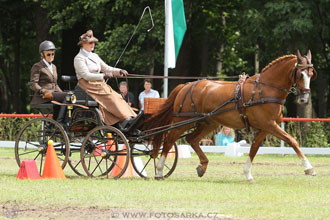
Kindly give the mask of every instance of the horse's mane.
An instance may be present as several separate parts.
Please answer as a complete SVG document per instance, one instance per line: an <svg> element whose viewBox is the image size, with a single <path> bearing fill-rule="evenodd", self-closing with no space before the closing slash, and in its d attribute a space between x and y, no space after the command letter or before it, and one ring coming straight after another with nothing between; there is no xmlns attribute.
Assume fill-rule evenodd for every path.
<svg viewBox="0 0 330 220"><path fill-rule="evenodd" d="M264 72L275 64L284 60L289 59L296 58L296 55L292 54L288 55L285 55L278 58L269 63L266 67L263 68L261 72Z"/></svg>

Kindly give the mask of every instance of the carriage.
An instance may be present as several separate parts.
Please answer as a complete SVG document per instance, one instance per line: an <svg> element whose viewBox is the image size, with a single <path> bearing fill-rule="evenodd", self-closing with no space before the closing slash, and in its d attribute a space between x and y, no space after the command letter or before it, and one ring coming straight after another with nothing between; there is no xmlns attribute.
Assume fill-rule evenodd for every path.
<svg viewBox="0 0 330 220"><path fill-rule="evenodd" d="M161 109L154 114L148 119L148 114L140 113L128 129L119 129L112 126L105 126L102 121L95 101L90 99L86 94L75 101L74 94L69 92L66 99L69 103L67 105L70 122L66 130L57 122L47 116L29 121L19 133L15 143L15 153L18 166L24 158L38 160L41 173L48 140L52 139L58 156L62 162L63 169L67 162L77 175L100 176L106 176L114 178L120 178L126 170L130 161L137 174L142 177L149 177L162 178L170 176L176 167L178 156L178 150L175 142L183 136L197 154L201 163L197 167L198 176L203 176L208 166L208 159L201 149L199 143L202 138L220 125L240 129L253 127L257 130L252 143L247 161L243 169L247 181L253 181L251 170L252 162L262 142L269 133L287 143L293 148L305 167L304 172L308 175L316 175L313 168L304 154L300 149L298 142L281 128L278 124L281 120L285 99L290 92L298 91L297 103L307 103L310 92L309 85L311 80L316 79L316 72L311 61L311 51L302 57L298 50L297 55L286 55L278 58L267 65L261 72L249 78L243 76L236 82L201 80L179 85L174 89ZM34 107L41 109L51 104L43 104ZM71 81L71 77L67 77L66 81ZM148 141L152 139L152 146ZM188 129L192 132L185 133Z"/></svg>
<svg viewBox="0 0 330 220"><path fill-rule="evenodd" d="M63 169L68 164L75 173L80 176L100 177L119 178L124 174L130 162L131 163L135 173L144 178L153 177L155 174L156 165L159 157L152 158L152 145L148 144L148 136L146 136L136 128L142 124L144 120L150 116L151 110L139 113L133 125L126 129L120 129L113 126L106 126L102 121L98 103L90 97L78 86L73 90L67 93L66 100L66 104L56 102L31 105L31 107L41 113L43 117L33 119L25 124L19 132L15 142L15 154L16 160L19 166L23 160L35 160L41 176L43 170L43 166L48 146L48 140L53 140L56 153ZM68 121L67 126L64 126L52 118L51 115L54 105L66 105ZM178 158L178 151L175 143L169 153L164 177L170 176L174 170L176 166ZM75 76L62 76L61 79L70 85L77 80Z"/></svg>

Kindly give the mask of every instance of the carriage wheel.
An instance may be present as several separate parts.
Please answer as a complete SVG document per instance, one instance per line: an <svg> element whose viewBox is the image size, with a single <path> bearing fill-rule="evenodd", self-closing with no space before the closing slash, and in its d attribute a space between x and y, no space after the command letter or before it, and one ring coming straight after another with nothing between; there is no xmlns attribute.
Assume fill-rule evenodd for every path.
<svg viewBox="0 0 330 220"><path fill-rule="evenodd" d="M15 142L15 156L18 166L20 166L22 161L27 160L35 160L39 171L40 175L42 175L43 167L48 146L48 141L52 139L54 143L53 145L63 170L68 160L70 151L69 146L69 140L67 135L65 131L61 125L53 119L47 118L37 118L30 121L23 126L18 135Z"/></svg>
<svg viewBox="0 0 330 220"><path fill-rule="evenodd" d="M80 154L81 158L81 162L84 169L88 176L92 177L103 176L108 175L109 178L118 178L122 176L126 170L129 162L130 156L130 150L129 145L126 138L123 133L119 130L113 127L109 126L99 126L90 131L85 138L82 145Z"/></svg>
<svg viewBox="0 0 330 220"><path fill-rule="evenodd" d="M79 120L76 120L72 122L68 130L69 130L68 134L70 142L70 156L68 162L68 163L71 168L77 175L82 176L87 176L87 175L82 166L80 158L80 154L82 143L87 133L97 126L97 122L95 120L89 119L83 119Z"/></svg>
<svg viewBox="0 0 330 220"><path fill-rule="evenodd" d="M157 158L153 158L151 157L152 153L152 146L150 145L141 144L137 144L132 146L131 147L131 158L132 164L134 169L138 175L144 178L154 178L156 174L156 166L161 155L162 150L162 146L160 149ZM173 147L170 150L167 156L164 167L163 173L163 177L166 178L170 176L172 174L176 167L178 159L178 154L177 145L174 143Z"/></svg>

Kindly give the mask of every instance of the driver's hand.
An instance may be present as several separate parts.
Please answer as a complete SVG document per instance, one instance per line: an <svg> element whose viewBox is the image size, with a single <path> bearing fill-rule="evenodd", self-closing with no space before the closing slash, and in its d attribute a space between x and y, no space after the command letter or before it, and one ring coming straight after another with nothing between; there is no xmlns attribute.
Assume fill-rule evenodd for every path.
<svg viewBox="0 0 330 220"><path fill-rule="evenodd" d="M128 74L128 72L126 70L122 69L120 71L120 75L123 76L127 76Z"/></svg>
<svg viewBox="0 0 330 220"><path fill-rule="evenodd" d="M44 99L52 99L53 97L52 92L50 92L46 91L43 96Z"/></svg>
<svg viewBox="0 0 330 220"><path fill-rule="evenodd" d="M108 79L113 77L114 76L110 73L105 73L104 75L104 79Z"/></svg>

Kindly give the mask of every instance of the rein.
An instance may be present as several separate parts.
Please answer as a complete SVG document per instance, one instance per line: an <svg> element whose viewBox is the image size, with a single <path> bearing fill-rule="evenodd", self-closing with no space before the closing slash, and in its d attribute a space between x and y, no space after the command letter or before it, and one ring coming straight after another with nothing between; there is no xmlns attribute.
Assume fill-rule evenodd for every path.
<svg viewBox="0 0 330 220"><path fill-rule="evenodd" d="M237 79L240 77L236 76L218 77L214 77L208 76L204 77L186 76L166 76L148 75L130 74L126 75L128 76L117 77L120 78L137 78L146 79L144 78L153 79L193 79L198 80L207 79L211 80L224 79Z"/></svg>

